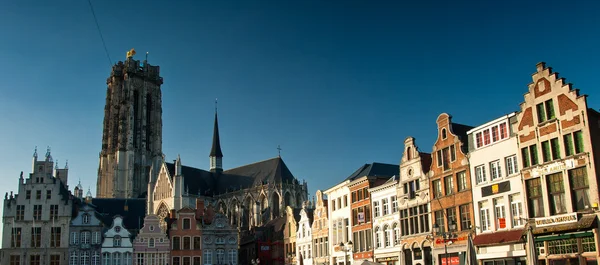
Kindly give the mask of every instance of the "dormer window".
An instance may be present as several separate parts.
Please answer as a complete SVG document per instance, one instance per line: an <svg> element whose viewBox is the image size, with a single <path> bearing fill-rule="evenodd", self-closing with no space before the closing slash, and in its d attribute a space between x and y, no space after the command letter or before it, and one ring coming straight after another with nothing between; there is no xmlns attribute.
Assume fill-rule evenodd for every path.
<svg viewBox="0 0 600 265"><path fill-rule="evenodd" d="M447 137L447 132L445 128L442 128L441 132L442 136L442 139L446 139Z"/></svg>
<svg viewBox="0 0 600 265"><path fill-rule="evenodd" d="M82 218L83 224L89 224L90 218L89 214L83 214Z"/></svg>
<svg viewBox="0 0 600 265"><path fill-rule="evenodd" d="M152 224L149 228L150 231L154 231L154 227Z"/></svg>
<svg viewBox="0 0 600 265"><path fill-rule="evenodd" d="M115 232L118 233L121 231L121 227L120 226L116 226L114 229Z"/></svg>
<svg viewBox="0 0 600 265"><path fill-rule="evenodd" d="M191 228L191 222L190 218L185 218L183 219L183 223L182 225L184 230L192 229Z"/></svg>

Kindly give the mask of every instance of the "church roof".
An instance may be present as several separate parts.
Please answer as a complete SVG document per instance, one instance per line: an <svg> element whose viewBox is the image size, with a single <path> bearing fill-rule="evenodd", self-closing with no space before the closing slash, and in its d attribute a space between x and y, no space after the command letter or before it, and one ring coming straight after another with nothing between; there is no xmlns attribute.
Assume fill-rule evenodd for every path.
<svg viewBox="0 0 600 265"><path fill-rule="evenodd" d="M91 203L96 209L102 222L107 226L112 225L114 216L120 215L123 219L123 224L128 231L134 235L135 235L137 231L143 227L144 219L146 212L146 199L132 199L110 198L93 198ZM127 206L127 211L124 207Z"/></svg>
<svg viewBox="0 0 600 265"><path fill-rule="evenodd" d="M191 194L210 195L214 193L220 194L232 190L236 190L242 188L246 188L268 183L283 183L297 181L289 169L280 157L274 158L227 170L221 173L216 173L192 167L182 166L182 172L185 188ZM171 177L175 176L175 167L174 163L166 163L168 169Z"/></svg>
<svg viewBox="0 0 600 265"><path fill-rule="evenodd" d="M395 175L399 175L399 165L386 164L382 163L373 163L371 164L366 164L362 166L349 176L345 179L351 181L366 176L371 177L391 177Z"/></svg>

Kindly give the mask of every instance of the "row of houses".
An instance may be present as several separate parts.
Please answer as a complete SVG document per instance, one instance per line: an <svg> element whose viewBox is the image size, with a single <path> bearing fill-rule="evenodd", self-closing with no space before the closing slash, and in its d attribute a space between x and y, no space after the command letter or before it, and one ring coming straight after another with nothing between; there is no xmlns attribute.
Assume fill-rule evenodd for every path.
<svg viewBox="0 0 600 265"><path fill-rule="evenodd" d="M48 149L44 159L38 161L37 150L33 155L33 171L27 178L20 174L17 194L6 194L4 202L1 264L16 265L39 265L43 264L56 265L163 265L238 264L238 228L230 226L227 216L215 210L217 204L208 198L198 198L194 208L186 207L171 211L164 220L153 214L147 214L146 199L92 198L90 191L84 198L81 184L77 185L73 192L69 191L66 184L68 180L68 166L57 168Z"/></svg>
<svg viewBox="0 0 600 265"><path fill-rule="evenodd" d="M599 176L597 168L600 162L600 113L587 106L586 96L580 93L543 63L539 63L518 110L475 127L455 123L450 115L443 113L437 119L437 138L430 153L421 151L413 137L405 138L403 155L398 165L378 163L366 164L338 184L322 192L317 191L315 203L308 203L301 209L287 208L287 218L272 228L283 235L271 244L284 250L282 254L257 251L256 257L271 258L269 264L284 264L347 265L367 261L390 265L465 264L468 237L472 238L477 250L477 258L481 265L508 264L526 264L525 234L531 229L540 264L597 264L600 256L598 228ZM275 248L263 247L266 252Z"/></svg>

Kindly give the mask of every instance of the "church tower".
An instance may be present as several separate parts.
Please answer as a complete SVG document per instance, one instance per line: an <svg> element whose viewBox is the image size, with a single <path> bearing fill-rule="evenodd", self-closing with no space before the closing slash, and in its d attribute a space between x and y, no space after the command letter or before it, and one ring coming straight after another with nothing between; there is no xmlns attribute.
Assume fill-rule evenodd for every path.
<svg viewBox="0 0 600 265"><path fill-rule="evenodd" d="M159 66L153 66L147 63L147 58L142 62L133 59L135 49L128 52L125 62L119 62L112 67L111 75L107 80L107 89L103 128L102 146L99 162L96 197L103 198L135 198L145 195L150 175L150 167L159 168L162 161L162 111L161 88L163 81L159 74Z"/></svg>
<svg viewBox="0 0 600 265"><path fill-rule="evenodd" d="M217 113L215 110L214 130L213 135L213 139L211 151L209 156L210 160L210 171L219 173L223 171L222 166L222 159L223 155L221 150L219 134L218 125L218 120Z"/></svg>

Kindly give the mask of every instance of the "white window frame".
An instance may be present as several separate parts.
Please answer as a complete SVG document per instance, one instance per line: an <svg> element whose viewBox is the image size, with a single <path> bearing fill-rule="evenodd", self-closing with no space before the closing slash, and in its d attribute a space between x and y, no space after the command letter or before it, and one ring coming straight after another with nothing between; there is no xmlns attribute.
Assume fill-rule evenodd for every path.
<svg viewBox="0 0 600 265"><path fill-rule="evenodd" d="M485 172L485 165L483 164L481 165L475 166L475 170L476 180L477 184L482 184L487 182L487 180Z"/></svg>
<svg viewBox="0 0 600 265"><path fill-rule="evenodd" d="M506 171L506 175L508 176L512 175L517 174L519 173L517 157L516 155L512 155L505 158Z"/></svg>
<svg viewBox="0 0 600 265"><path fill-rule="evenodd" d="M506 222L506 208L504 202L504 197L498 197L493 199L492 199L494 207L494 210L496 230L501 230L508 229L508 223L505 223L506 228L500 228L499 226L499 222L500 218L504 218Z"/></svg>
<svg viewBox="0 0 600 265"><path fill-rule="evenodd" d="M489 202L485 201L482 201L480 202L479 202L480 222L480 227L482 232L489 231L491 230L489 210L487 203Z"/></svg>
<svg viewBox="0 0 600 265"><path fill-rule="evenodd" d="M520 193L516 193L514 194L510 194L509 197L511 216L512 221L512 225L513 227L517 227L524 226L524 222L522 218L523 214L523 206L522 202L521 195Z"/></svg>
<svg viewBox="0 0 600 265"><path fill-rule="evenodd" d="M501 167L501 165L500 160L496 160L491 162L490 163L490 177L491 181L493 181L502 178Z"/></svg>

